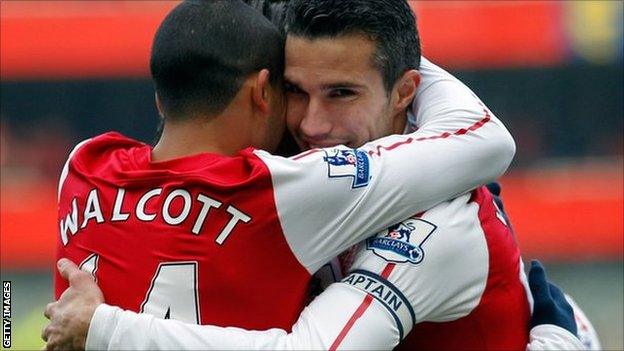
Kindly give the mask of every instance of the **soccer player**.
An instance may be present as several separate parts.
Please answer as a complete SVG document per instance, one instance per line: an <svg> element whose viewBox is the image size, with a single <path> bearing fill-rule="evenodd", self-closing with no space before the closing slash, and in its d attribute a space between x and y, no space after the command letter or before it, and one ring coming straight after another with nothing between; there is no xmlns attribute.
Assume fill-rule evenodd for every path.
<svg viewBox="0 0 624 351"><path fill-rule="evenodd" d="M447 115L459 120L470 114L486 119L492 114L471 91L453 77L425 59L420 63L420 48L413 15L406 1L336 1L330 0L290 1L287 17L286 76L289 103L287 122L302 149L342 144L356 147L367 141L387 134L407 132L412 128L425 127L436 115ZM392 227L363 244L356 259L355 268L394 281L413 307L415 318L396 327L399 340L408 335L403 345L411 349L431 349L483 348L517 349L526 345L530 312L518 250L510 231L493 204L489 192L479 189ZM335 324L321 323L328 333L334 332L334 340L325 346L358 347L347 340L349 331L361 324L349 324L362 302L354 300L351 313L344 313L344 319L333 317ZM415 98L407 114L394 112L392 102L401 92L411 90ZM406 332L415 322L419 323L410 334ZM488 323L496 328L474 328ZM365 278L351 276L354 282Z"/></svg>
<svg viewBox="0 0 624 351"><path fill-rule="evenodd" d="M272 150L283 131L280 67L283 63L283 43L277 29L242 3L229 1L183 2L168 15L155 36L151 64L159 108L165 119L163 135L154 148L116 134L105 134L79 144L70 155L59 184L59 256L75 260L98 281L108 302L126 309L193 323L229 325L260 329L276 326L289 329L301 311L311 274L335 255L374 232L497 177L507 168L514 151L513 141L499 122L487 112L457 120L438 117L438 121L407 136L390 136L356 149L341 147L313 150L287 160L247 146ZM402 114L413 98L414 89L397 87L392 110ZM68 285L56 275L57 298ZM451 167L467 173L446 172Z"/></svg>

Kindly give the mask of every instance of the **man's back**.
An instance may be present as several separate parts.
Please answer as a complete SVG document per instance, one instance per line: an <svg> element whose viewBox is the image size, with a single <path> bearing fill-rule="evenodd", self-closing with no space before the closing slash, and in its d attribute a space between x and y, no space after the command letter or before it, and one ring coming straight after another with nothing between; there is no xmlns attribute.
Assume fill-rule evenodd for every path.
<svg viewBox="0 0 624 351"><path fill-rule="evenodd" d="M309 275L292 253L282 233L273 197L271 178L267 168L253 153L244 151L235 158L206 153L159 163L150 163L151 147L114 134L107 134L88 141L72 158L59 200L61 235L58 255L83 263L82 269L93 273L104 292L107 302L134 311L201 324L234 325L257 329L277 326L289 329L303 306ZM57 279L56 292L57 298L66 287L65 281ZM269 302L279 300L279 308Z"/></svg>

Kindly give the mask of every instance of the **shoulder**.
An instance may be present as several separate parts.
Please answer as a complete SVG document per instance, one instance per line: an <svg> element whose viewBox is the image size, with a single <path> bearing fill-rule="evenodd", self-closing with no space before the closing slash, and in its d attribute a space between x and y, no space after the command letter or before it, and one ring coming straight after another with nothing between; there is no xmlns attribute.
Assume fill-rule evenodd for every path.
<svg viewBox="0 0 624 351"><path fill-rule="evenodd" d="M140 146L145 146L142 143L126 137L119 133L115 132L109 132L82 141L75 145L69 154L61 172L58 189L58 196L60 197L61 189L70 171L86 167L95 163L101 162L103 158L108 157L112 151L121 148L128 148Z"/></svg>
<svg viewBox="0 0 624 351"><path fill-rule="evenodd" d="M475 194L476 190L474 190L447 201L443 202L428 210L422 213L419 217L435 224L441 229L448 230L458 226L465 222L478 219L479 203L475 201Z"/></svg>
<svg viewBox="0 0 624 351"><path fill-rule="evenodd" d="M355 266L362 265L365 257L375 258L368 263L377 263L366 268L392 263L400 264L406 267L413 267L413 272L420 272L427 271L438 272L443 265L445 270L466 267L466 262L474 263L474 267L487 260L487 245L478 215L479 205L472 200L474 194L468 193L442 203L424 212L402 221L378 233L367 240L365 245L360 248L359 259ZM472 250L465 250L468 246Z"/></svg>
<svg viewBox="0 0 624 351"><path fill-rule="evenodd" d="M421 75L421 79L416 96L412 105L412 112L417 118L422 119L424 114L430 115L445 114L450 114L454 111L482 113L484 106L478 97L464 84L458 79L448 72L424 58L423 59L419 71Z"/></svg>
<svg viewBox="0 0 624 351"><path fill-rule="evenodd" d="M146 144L140 142L127 137L117 132L108 132L82 141L75 146L68 156L68 162L79 161L88 161L99 158L115 150L146 146Z"/></svg>

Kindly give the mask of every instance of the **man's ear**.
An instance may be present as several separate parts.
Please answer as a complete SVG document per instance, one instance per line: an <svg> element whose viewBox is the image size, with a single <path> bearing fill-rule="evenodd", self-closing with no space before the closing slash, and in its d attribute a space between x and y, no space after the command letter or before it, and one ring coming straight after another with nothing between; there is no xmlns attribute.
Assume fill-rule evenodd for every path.
<svg viewBox="0 0 624 351"><path fill-rule="evenodd" d="M264 113L268 113L270 108L270 85L269 78L270 74L267 69L262 69L258 74L256 78L255 83L252 90L252 100L255 106L259 110Z"/></svg>
<svg viewBox="0 0 624 351"><path fill-rule="evenodd" d="M155 92L155 101L158 112L160 116L160 117L164 119L165 113L164 115L164 110L159 96L157 92Z"/></svg>
<svg viewBox="0 0 624 351"><path fill-rule="evenodd" d="M405 72L397 81L395 86L396 102L394 105L395 111L397 112L405 110L412 102L416 94L418 87L420 83L420 75L418 71L413 69Z"/></svg>

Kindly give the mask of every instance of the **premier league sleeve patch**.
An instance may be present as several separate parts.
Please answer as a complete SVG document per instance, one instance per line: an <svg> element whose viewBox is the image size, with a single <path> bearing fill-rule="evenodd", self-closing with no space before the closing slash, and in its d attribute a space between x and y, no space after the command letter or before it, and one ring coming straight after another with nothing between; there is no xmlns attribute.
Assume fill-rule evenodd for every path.
<svg viewBox="0 0 624 351"><path fill-rule="evenodd" d="M331 150L324 150L326 156L322 159L328 164L328 175L330 178L345 177L350 177L353 179L352 184L352 188L357 188L367 186L370 180L370 162L368 154L363 151L355 149L333 149Z"/></svg>
<svg viewBox="0 0 624 351"><path fill-rule="evenodd" d="M424 258L424 252L422 246L432 233L436 230L437 226L427 221L417 218L411 218L398 224L392 226L366 241L367 249L373 251L374 254L389 262L419 264Z"/></svg>

